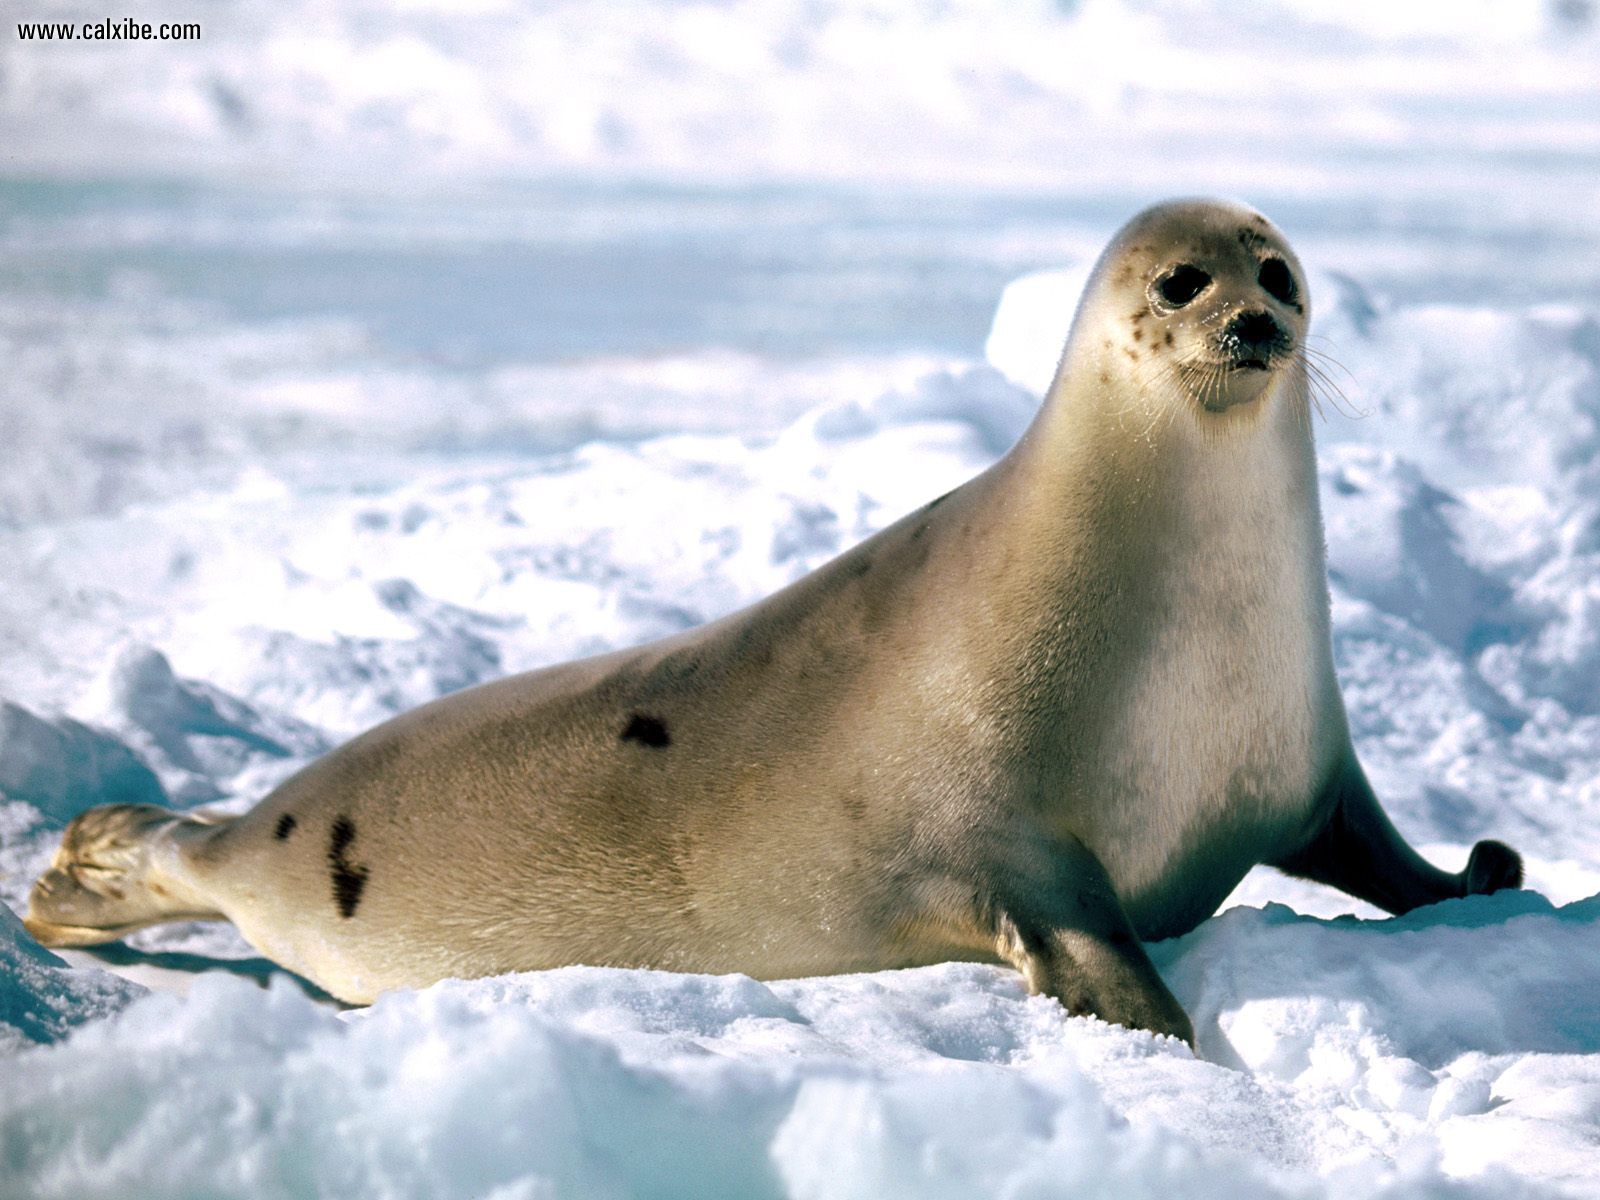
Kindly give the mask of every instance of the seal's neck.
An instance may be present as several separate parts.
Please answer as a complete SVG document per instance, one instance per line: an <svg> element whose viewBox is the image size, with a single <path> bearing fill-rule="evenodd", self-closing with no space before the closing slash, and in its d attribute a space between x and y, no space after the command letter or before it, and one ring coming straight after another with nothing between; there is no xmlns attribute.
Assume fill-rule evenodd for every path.
<svg viewBox="0 0 1600 1200"><path fill-rule="evenodd" d="M1014 473L1031 489L1081 498L1090 509L1107 505L1144 517L1169 509L1181 511L1214 505L1241 512L1290 505L1315 516L1317 505L1308 383L1302 362L1286 365L1256 400L1218 412L1206 410L1172 373L1145 381L1109 360L1115 351L1075 356L1070 355L1047 395L1040 412L1011 455Z"/></svg>
<svg viewBox="0 0 1600 1200"><path fill-rule="evenodd" d="M1008 581L1000 585L1034 596L1058 584L1075 605L1091 589L1105 596L1108 620L1114 620L1123 596L1157 597L1193 586L1196 579L1216 581L1220 599L1264 588L1292 588L1304 597L1325 596L1321 527L1305 377L1300 367L1291 365L1246 411L1207 412L1175 394L1144 395L1098 364L1078 363L1062 373L1035 422L1002 464L993 501L1006 507Z"/></svg>
<svg viewBox="0 0 1600 1200"><path fill-rule="evenodd" d="M1249 425L1229 411L1213 426L1185 412L1153 427L1115 394L1056 390L1023 440L974 490L971 526L984 536L969 544L972 573L984 583L963 593L965 625L982 633L966 642L976 674L1004 681L989 693L1007 696L1008 714L995 724L1031 744L1077 728L1080 749L1091 728L1113 729L1117 696L1082 684L1086 678L1126 682L1171 669L1227 692L1248 675L1274 674L1282 664L1316 659L1314 674L1331 689L1328 601L1315 467L1309 426L1292 407L1306 402L1302 379L1282 380Z"/></svg>

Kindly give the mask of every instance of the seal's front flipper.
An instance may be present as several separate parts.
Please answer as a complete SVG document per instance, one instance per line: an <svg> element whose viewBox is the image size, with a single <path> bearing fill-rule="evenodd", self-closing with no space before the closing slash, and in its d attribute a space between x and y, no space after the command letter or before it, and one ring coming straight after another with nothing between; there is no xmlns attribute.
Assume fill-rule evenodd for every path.
<svg viewBox="0 0 1600 1200"><path fill-rule="evenodd" d="M1499 841L1480 841L1474 846L1466 869L1457 875L1443 871L1426 862L1405 842L1381 808L1361 768L1352 755L1330 785L1334 791L1328 823L1304 848L1271 864L1287 873L1327 884L1396 914L1443 900L1522 886L1521 856Z"/></svg>
<svg viewBox="0 0 1600 1200"><path fill-rule="evenodd" d="M1052 878L1028 880L1013 873L998 906L997 932L1001 955L1021 970L1031 990L1057 998L1072 1015L1094 1015L1110 1023L1176 1037L1193 1047L1194 1033L1190 1020L1149 959L1098 859L1078 840L1069 837L1054 848Z"/></svg>
<svg viewBox="0 0 1600 1200"><path fill-rule="evenodd" d="M226 819L186 817L152 805L110 805L88 810L69 824L49 870L34 884L24 924L41 944L57 947L88 946L116 940L138 928L167 921L220 918L221 914L197 893L179 856L179 842L207 832Z"/></svg>

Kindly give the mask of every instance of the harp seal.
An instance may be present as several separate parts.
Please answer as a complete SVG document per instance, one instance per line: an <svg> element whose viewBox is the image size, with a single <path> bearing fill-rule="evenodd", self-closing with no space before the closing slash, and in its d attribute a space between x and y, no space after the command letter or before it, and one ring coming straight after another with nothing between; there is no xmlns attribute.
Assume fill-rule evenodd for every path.
<svg viewBox="0 0 1600 1200"><path fill-rule="evenodd" d="M1331 660L1328 598L1304 357L1308 302L1301 267L1281 234L1261 214L1232 203L1180 200L1140 213L1112 240L1090 280L1045 405L1018 444L991 468L751 608L660 642L482 685L399 716L313 763L239 818L207 822L146 806L101 807L77 818L32 896L28 926L47 945L86 945L180 916L228 918L264 953L349 1002L442 979L587 963L783 977L904 967L958 958L1007 961L1073 1012L1192 1040L1192 1026L1141 945L1194 928L1258 862L1331 884L1392 911L1521 883L1520 858L1498 842L1479 842L1461 874L1434 869L1406 845L1380 809L1354 755Z"/></svg>

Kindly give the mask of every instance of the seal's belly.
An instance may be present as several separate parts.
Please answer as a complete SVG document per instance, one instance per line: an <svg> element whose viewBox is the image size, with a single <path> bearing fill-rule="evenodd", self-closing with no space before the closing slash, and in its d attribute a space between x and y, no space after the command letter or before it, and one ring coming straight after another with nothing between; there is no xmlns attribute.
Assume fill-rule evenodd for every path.
<svg viewBox="0 0 1600 1200"><path fill-rule="evenodd" d="M1100 858L1142 937L1161 937L1187 930L1209 915L1251 867L1284 851L1306 826L1335 742L1328 732L1341 722L1326 709L1339 701L1331 680L1331 662L1314 596L1261 594L1249 606L1234 605L1220 621L1204 605L1189 605L1190 618L1156 632L1120 711L1112 717L1091 781L1074 800L1082 806L1084 837Z"/></svg>
<svg viewBox="0 0 1600 1200"><path fill-rule="evenodd" d="M1165 936L1191 928L1210 914L1253 866L1278 855L1304 826L1316 797L1317 771L1310 724L1298 715L1263 712L1252 722L1235 713L1217 729L1193 729L1188 739L1147 746L1136 762L1123 762L1098 819L1092 843L1142 937Z"/></svg>

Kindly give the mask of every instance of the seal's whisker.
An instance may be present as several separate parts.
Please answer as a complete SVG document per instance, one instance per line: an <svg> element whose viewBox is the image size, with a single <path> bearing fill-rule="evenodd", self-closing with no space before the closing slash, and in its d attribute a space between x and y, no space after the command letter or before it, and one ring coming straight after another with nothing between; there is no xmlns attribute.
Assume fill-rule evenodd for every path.
<svg viewBox="0 0 1600 1200"><path fill-rule="evenodd" d="M1122 419L1142 405L1150 410L1150 418L1138 435L1140 440L1148 440L1161 420L1163 411L1173 412L1182 405L1184 386L1181 372L1191 364L1198 352L1191 352L1173 360L1155 363L1152 368L1141 368L1138 372L1138 386L1131 390L1129 400L1116 411L1120 428L1127 428Z"/></svg>
<svg viewBox="0 0 1600 1200"><path fill-rule="evenodd" d="M1190 390L1183 373L1193 372L1196 366L1204 367L1208 365L1201 348L1196 347L1176 357L1158 372L1156 382L1171 382L1173 391L1166 397L1167 403L1156 410L1141 436L1146 439L1155 433L1158 425L1164 429L1170 427L1180 411L1186 410Z"/></svg>
<svg viewBox="0 0 1600 1200"><path fill-rule="evenodd" d="M1341 386L1322 368L1315 364L1308 364L1308 373L1314 380L1320 389L1341 413L1353 420L1360 420L1370 415L1371 410L1352 401Z"/></svg>
<svg viewBox="0 0 1600 1200"><path fill-rule="evenodd" d="M1361 420L1370 415L1370 410L1360 408L1351 401L1321 361L1327 357L1308 348L1302 360L1309 376L1314 380L1319 390L1326 393L1330 402L1346 417L1353 420Z"/></svg>
<svg viewBox="0 0 1600 1200"><path fill-rule="evenodd" d="M1344 376L1350 383L1355 384L1357 380L1353 373L1336 357L1328 351L1315 346L1306 345L1304 349L1307 357L1315 361L1325 369L1331 377L1335 371Z"/></svg>
<svg viewBox="0 0 1600 1200"><path fill-rule="evenodd" d="M1297 375L1295 382L1299 402L1295 405L1297 422L1302 433L1308 437L1312 436L1312 409L1315 408L1317 418L1326 419L1309 375L1303 371Z"/></svg>

